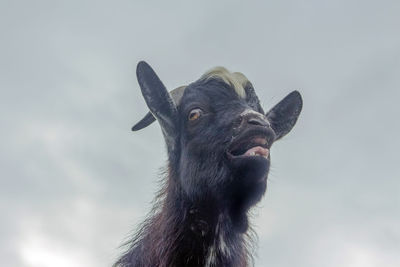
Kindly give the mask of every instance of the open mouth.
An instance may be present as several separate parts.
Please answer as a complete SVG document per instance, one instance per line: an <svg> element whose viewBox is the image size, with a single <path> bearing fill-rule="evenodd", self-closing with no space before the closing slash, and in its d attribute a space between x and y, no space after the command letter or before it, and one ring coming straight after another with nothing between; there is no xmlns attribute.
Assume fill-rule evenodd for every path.
<svg viewBox="0 0 400 267"><path fill-rule="evenodd" d="M232 157L255 157L260 156L266 158L270 157L269 156L269 148L268 143L266 138L261 136L254 136L250 138L246 138L246 140L238 140L240 141L234 143L228 151L227 154Z"/></svg>

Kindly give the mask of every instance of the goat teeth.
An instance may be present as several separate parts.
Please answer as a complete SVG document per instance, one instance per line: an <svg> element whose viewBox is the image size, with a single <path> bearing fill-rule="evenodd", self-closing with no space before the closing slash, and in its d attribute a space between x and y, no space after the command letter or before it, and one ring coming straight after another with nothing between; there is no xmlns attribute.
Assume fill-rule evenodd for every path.
<svg viewBox="0 0 400 267"><path fill-rule="evenodd" d="M267 155L268 157L268 149L264 148L260 146L256 146L256 147L251 148L243 154L246 156L263 156Z"/></svg>

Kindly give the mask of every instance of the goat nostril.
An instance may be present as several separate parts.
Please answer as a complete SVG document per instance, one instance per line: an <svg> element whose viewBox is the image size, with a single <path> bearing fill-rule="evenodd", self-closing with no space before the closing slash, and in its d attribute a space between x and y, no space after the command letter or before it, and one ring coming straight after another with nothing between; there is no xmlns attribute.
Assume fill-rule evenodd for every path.
<svg viewBox="0 0 400 267"><path fill-rule="evenodd" d="M248 124L250 124L260 126L266 126L266 122L265 122L258 118L251 118L249 119L248 120Z"/></svg>

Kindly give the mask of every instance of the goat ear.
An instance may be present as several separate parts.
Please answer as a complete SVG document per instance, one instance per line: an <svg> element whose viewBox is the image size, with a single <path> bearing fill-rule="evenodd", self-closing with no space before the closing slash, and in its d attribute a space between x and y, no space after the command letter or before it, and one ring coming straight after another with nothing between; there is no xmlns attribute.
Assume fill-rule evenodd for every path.
<svg viewBox="0 0 400 267"><path fill-rule="evenodd" d="M151 113L149 116L149 114L133 127L132 130L138 130L148 125L155 120L150 117L154 116L158 121L160 125L169 150L173 148L175 144L177 109L170 95L161 81L152 68L145 62L143 61L138 63L136 72L138 81L142 94Z"/></svg>
<svg viewBox="0 0 400 267"><path fill-rule="evenodd" d="M295 124L302 109L302 97L298 91L293 91L277 104L269 111L267 112L266 116L270 123L272 128L276 135L276 140L279 139L288 133L292 129Z"/></svg>

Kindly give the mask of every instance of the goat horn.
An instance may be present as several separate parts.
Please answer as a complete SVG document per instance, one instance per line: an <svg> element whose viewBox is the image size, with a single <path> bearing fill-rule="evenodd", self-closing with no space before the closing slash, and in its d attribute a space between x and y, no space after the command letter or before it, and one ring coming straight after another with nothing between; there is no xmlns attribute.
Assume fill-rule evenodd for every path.
<svg viewBox="0 0 400 267"><path fill-rule="evenodd" d="M132 131L137 131L142 129L148 126L156 120L156 119L151 112L148 112L143 118L132 127ZM178 106L185 90L186 86L182 86L177 88L176 88L173 90L169 92L169 93L171 97L174 101L175 105Z"/></svg>
<svg viewBox="0 0 400 267"><path fill-rule="evenodd" d="M254 88L250 81L247 81L247 82L244 88L246 93L246 100L249 105L255 108L261 109L262 110L259 99L255 92Z"/></svg>

